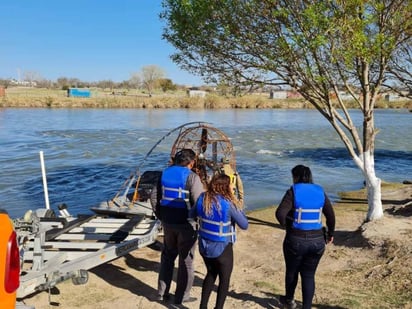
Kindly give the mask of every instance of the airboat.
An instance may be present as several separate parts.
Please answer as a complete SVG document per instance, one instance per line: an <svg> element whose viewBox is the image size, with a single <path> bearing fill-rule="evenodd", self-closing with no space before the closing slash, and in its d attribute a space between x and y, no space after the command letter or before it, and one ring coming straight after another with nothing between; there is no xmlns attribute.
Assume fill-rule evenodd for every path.
<svg viewBox="0 0 412 309"><path fill-rule="evenodd" d="M88 270L122 256L134 250L151 245L155 242L161 230L161 222L154 216L150 202L150 196L153 186L157 184L162 171L143 170L145 161L162 141L173 134L177 135L170 152L170 162L178 151L189 148L195 151L196 155L195 171L206 185L216 170L222 167L223 160L236 170L236 162L232 144L227 136L218 129L205 122L190 122L171 130L158 141L145 156L137 168L124 183L121 188L113 198L93 208L94 214L72 216L64 203L59 206L59 215L49 207L44 164L41 151L43 178L45 189L46 208L41 208L34 211L30 210L21 218L14 219L13 224L18 237L21 269L20 284L16 296L20 300L36 292L49 291L59 283L69 279L75 284L85 284L88 280Z"/></svg>
<svg viewBox="0 0 412 309"><path fill-rule="evenodd" d="M142 160L135 171L126 180L114 197L109 200L101 202L97 207L92 207L91 210L98 214L116 217L128 217L136 215L154 216L150 202L150 195L154 185L156 185L162 172L161 170L144 170L144 165L147 159L158 145L167 138L175 135L176 137L171 149L169 161L164 163L171 163L175 154L182 149L192 149L196 154L196 159L193 171L199 175L205 187L214 173L222 167L223 162L230 164L233 170L236 170L236 160L233 146L229 138L219 129L206 122L188 122L171 130L158 141L149 151Z"/></svg>

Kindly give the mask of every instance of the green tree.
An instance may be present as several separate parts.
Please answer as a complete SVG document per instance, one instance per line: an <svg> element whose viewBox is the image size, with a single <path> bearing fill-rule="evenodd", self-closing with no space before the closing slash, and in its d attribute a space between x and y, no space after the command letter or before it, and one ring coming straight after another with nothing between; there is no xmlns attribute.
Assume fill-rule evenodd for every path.
<svg viewBox="0 0 412 309"><path fill-rule="evenodd" d="M173 83L171 79L163 78L162 78L158 80L158 83L161 88L163 92L167 92L169 90L173 91L177 89L177 86L174 84Z"/></svg>
<svg viewBox="0 0 412 309"><path fill-rule="evenodd" d="M367 220L375 220L383 216L381 197L381 181L375 173L374 158L375 138L378 132L374 124L374 106L382 90L382 85L387 77L388 65L400 48L411 44L412 1L390 0L303 1L246 0L242 1L224 0L164 0L161 16L165 23L163 37L173 45L177 51L172 58L180 67L210 80L223 76L231 78L236 74L246 81L271 85L286 84L295 89L328 120L343 142L354 162L364 174L368 195L368 205ZM351 113L341 95L342 86L357 105L363 116L363 123L360 127L351 119Z"/></svg>

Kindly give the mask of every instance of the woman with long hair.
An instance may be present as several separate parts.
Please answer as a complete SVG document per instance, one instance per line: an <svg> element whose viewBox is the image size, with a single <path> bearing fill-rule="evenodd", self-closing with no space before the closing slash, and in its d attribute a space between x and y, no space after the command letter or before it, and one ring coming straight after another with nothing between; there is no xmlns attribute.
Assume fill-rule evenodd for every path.
<svg viewBox="0 0 412 309"><path fill-rule="evenodd" d="M241 205L235 197L230 185L230 177L224 174L215 174L208 185L207 191L201 194L195 206L191 211L191 218L198 218L199 226L199 251L204 261L207 271L206 277L203 282L200 308L206 308L217 277L219 277L219 282L215 308L219 309L224 307L224 303L228 292L231 274L233 269L233 244L236 240L236 235L235 226L237 225L242 229L246 230L248 227L248 221L242 209Z"/></svg>

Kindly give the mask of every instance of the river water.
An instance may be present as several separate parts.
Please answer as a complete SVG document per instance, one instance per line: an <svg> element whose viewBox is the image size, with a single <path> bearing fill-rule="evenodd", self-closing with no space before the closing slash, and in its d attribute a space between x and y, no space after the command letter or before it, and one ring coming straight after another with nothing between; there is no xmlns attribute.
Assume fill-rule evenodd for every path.
<svg viewBox="0 0 412 309"><path fill-rule="evenodd" d="M304 164L311 167L315 181L323 186L332 200L336 200L339 191L358 189L362 187L363 179L361 172L354 164L339 138L328 122L316 110L185 110L105 109L9 109L0 109L0 208L6 208L12 217L20 217L29 209L45 208L45 201L39 152L43 151L45 161L50 207L56 210L59 204L66 203L72 214L90 213L89 208L113 197L156 142L170 130L185 123L195 121L207 121L230 137L236 151L237 166L245 187L247 209L260 208L279 203L285 191L291 184L290 169L297 164ZM412 113L406 110L377 110L375 114L376 126L380 131L376 140L375 165L377 175L385 181L401 182L412 178ZM148 169L161 169L165 167L175 136L171 136L158 145L144 165ZM353 120L358 126L362 126L362 117L358 111L351 111Z"/></svg>

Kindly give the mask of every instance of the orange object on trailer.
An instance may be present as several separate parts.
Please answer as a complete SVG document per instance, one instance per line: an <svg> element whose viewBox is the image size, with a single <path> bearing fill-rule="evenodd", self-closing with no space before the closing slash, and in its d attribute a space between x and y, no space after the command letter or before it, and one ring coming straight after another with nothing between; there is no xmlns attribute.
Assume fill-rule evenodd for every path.
<svg viewBox="0 0 412 309"><path fill-rule="evenodd" d="M16 305L16 290L18 289L20 280L20 261L19 250L17 242L16 233L14 230L13 225L6 211L0 208L0 308L5 309L14 309Z"/></svg>

